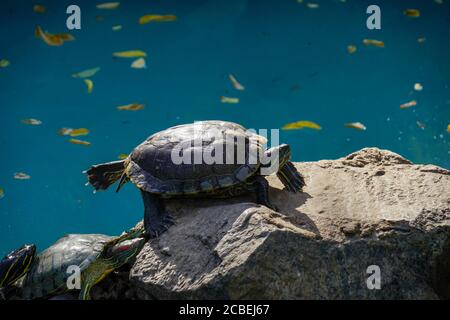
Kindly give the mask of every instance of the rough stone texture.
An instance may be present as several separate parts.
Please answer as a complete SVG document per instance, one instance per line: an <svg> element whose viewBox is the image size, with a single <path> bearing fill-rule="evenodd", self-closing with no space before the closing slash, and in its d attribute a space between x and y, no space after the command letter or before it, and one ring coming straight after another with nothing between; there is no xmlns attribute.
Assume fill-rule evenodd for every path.
<svg viewBox="0 0 450 320"><path fill-rule="evenodd" d="M374 148L366 148L340 159L294 164L305 177L307 185L303 193L293 194L283 190L280 181L275 177L269 177L271 200L280 210L279 214L256 204L251 196L224 200L168 200L168 210L176 219L176 224L159 238L149 241L138 256L129 276L134 298L147 299L368 299L423 299L450 298L450 171L431 165L415 165L397 154ZM369 276L366 271L369 265L378 265L381 271L381 290L369 290L365 282Z"/></svg>

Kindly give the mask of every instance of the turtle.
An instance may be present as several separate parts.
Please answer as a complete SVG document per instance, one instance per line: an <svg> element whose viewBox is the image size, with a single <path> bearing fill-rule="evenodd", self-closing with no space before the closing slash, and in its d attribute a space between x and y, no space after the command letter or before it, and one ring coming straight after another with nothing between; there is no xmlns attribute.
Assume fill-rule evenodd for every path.
<svg viewBox="0 0 450 320"><path fill-rule="evenodd" d="M51 246L39 254L35 256L34 260L23 278L17 281L17 291L15 295L22 299L44 299L67 293L72 289L80 289L79 300L90 300L90 289L110 273L128 262L139 253L145 243L145 239L141 237L142 231L134 230L115 237L99 234L69 234L61 238ZM79 280L75 279L79 274ZM80 286L77 288L77 280Z"/></svg>
<svg viewBox="0 0 450 320"><path fill-rule="evenodd" d="M36 252L36 246L33 244L26 244L11 252L4 257L0 262L0 298L5 299L7 294L11 290L13 285L16 281L24 276L28 271L34 260Z"/></svg>
<svg viewBox="0 0 450 320"><path fill-rule="evenodd" d="M277 164L270 173L275 173L289 192L301 192L305 184L305 180L290 161L291 152L289 145L283 144L266 150L262 147L268 140L236 123L217 120L208 120L175 126L151 135L134 149L125 159L94 165L82 172L87 174L88 182L96 191L104 190L118 181L117 193L126 182L131 181L140 191L144 205L144 223L145 233L148 238L157 237L167 230L174 222L173 218L167 214L164 204L165 198L214 197L224 198L251 192L256 194L256 202L278 211L269 200L268 183L263 174L263 169L269 170L272 164ZM217 150L222 151L218 158L222 157L222 161L194 161L204 155L209 155L211 159L216 157ZM180 162L179 158L186 160Z"/></svg>

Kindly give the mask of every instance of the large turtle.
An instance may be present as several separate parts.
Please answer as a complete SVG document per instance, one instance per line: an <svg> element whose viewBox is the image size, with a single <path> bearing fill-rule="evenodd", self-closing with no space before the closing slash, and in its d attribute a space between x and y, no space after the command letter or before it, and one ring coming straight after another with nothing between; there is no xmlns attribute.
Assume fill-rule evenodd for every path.
<svg viewBox="0 0 450 320"><path fill-rule="evenodd" d="M289 192L299 192L306 183L290 161L290 147L285 144L266 150L262 146L267 140L238 124L224 121L201 121L195 123L176 126L154 134L138 145L126 159L92 166L87 170L88 182L97 190L104 190L120 179L117 192L128 179L140 189L144 204L144 225L147 236L154 237L165 231L174 222L166 212L161 198L184 197L228 197L248 192L255 192L257 203L276 210L269 200L268 191L268 183L262 175L263 168L276 174ZM208 155L208 161L201 156ZM269 167L277 167L271 171Z"/></svg>
<svg viewBox="0 0 450 320"><path fill-rule="evenodd" d="M33 264L24 272L26 276L16 282L18 287L14 295L23 299L31 299L48 298L68 292L72 288L68 288L68 281L70 276L79 274L80 289L79 298L85 300L90 299L90 289L111 272L125 264L139 253L145 242L144 238L140 237L142 230L134 230L117 237L113 237L100 234L70 234L60 239L54 244L35 257ZM17 254L14 259L16 266L24 259ZM17 267L13 267L9 270L16 271ZM31 252L26 256L31 259ZM74 283L76 289L76 278Z"/></svg>

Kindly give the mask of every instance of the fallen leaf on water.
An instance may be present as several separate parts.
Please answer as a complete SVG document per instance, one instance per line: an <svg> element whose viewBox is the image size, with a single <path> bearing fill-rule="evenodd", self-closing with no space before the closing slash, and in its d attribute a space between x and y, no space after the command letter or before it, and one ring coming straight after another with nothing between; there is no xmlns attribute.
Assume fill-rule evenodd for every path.
<svg viewBox="0 0 450 320"><path fill-rule="evenodd" d="M90 142L82 140L74 139L70 139L69 142L73 144L81 145L86 146L90 146L91 144Z"/></svg>
<svg viewBox="0 0 450 320"><path fill-rule="evenodd" d="M46 8L43 5L37 4L33 6L33 11L37 13L44 13L46 12Z"/></svg>
<svg viewBox="0 0 450 320"><path fill-rule="evenodd" d="M60 38L64 41L71 41L75 40L75 37L70 34L66 33L62 33L53 35L55 37Z"/></svg>
<svg viewBox="0 0 450 320"><path fill-rule="evenodd" d="M403 109L409 108L417 105L417 102L414 100L411 101L400 105L400 108Z"/></svg>
<svg viewBox="0 0 450 320"><path fill-rule="evenodd" d="M119 7L120 3L121 2L107 2L105 3L98 4L97 3L96 8L101 9L115 9Z"/></svg>
<svg viewBox="0 0 450 320"><path fill-rule="evenodd" d="M447 128L447 132L449 132L450 134L450 124L448 124Z"/></svg>
<svg viewBox="0 0 450 320"><path fill-rule="evenodd" d="M426 40L426 38L424 37L420 37L417 39L418 43L424 43Z"/></svg>
<svg viewBox="0 0 450 320"><path fill-rule="evenodd" d="M347 52L350 54L352 54L356 52L357 51L357 47L354 45L348 45L347 48Z"/></svg>
<svg viewBox="0 0 450 320"><path fill-rule="evenodd" d="M229 74L229 78L233 86L236 90L241 90L241 91L245 90L245 87L239 83L235 77L231 74Z"/></svg>
<svg viewBox="0 0 450 320"><path fill-rule="evenodd" d="M89 134L89 130L86 128L79 128L75 129L72 129L70 133L68 134L72 137L82 136L87 135Z"/></svg>
<svg viewBox="0 0 450 320"><path fill-rule="evenodd" d="M404 14L409 17L420 17L420 11L417 9L407 9L403 11Z"/></svg>
<svg viewBox="0 0 450 320"><path fill-rule="evenodd" d="M221 102L224 103L236 104L239 103L239 98L230 97L222 96L221 97Z"/></svg>
<svg viewBox="0 0 450 320"><path fill-rule="evenodd" d="M144 51L138 50L130 50L128 51L114 52L113 55L115 57L127 58L146 57L147 55Z"/></svg>
<svg viewBox="0 0 450 320"><path fill-rule="evenodd" d="M167 22L174 21L178 18L174 15L155 15L149 14L147 15L141 16L139 19L139 24L143 25L151 22Z"/></svg>
<svg viewBox="0 0 450 320"><path fill-rule="evenodd" d="M319 4L313 3L307 3L306 6L311 9L315 9L319 8Z"/></svg>
<svg viewBox="0 0 450 320"><path fill-rule="evenodd" d="M51 46L60 46L64 43L63 39L62 39L46 32L44 33L40 27L41 26L37 26L35 30L35 36L39 38L45 42L47 44Z"/></svg>
<svg viewBox="0 0 450 320"><path fill-rule="evenodd" d="M286 124L281 128L284 130L290 130L307 128L319 130L323 129L321 127L321 126L314 122L310 121L296 121L298 122L294 122Z"/></svg>
<svg viewBox="0 0 450 320"><path fill-rule="evenodd" d="M58 130L58 134L61 135L68 135L74 130L71 128L62 128Z"/></svg>
<svg viewBox="0 0 450 320"><path fill-rule="evenodd" d="M0 199L4 198L5 195L4 190L1 186L0 188Z"/></svg>
<svg viewBox="0 0 450 320"><path fill-rule="evenodd" d="M19 172L14 174L14 179L21 180L27 180L31 178L31 176L27 174L22 172Z"/></svg>
<svg viewBox="0 0 450 320"><path fill-rule="evenodd" d="M344 126L348 128L351 128L359 130L366 130L366 126L360 122L352 122L350 123L345 123Z"/></svg>
<svg viewBox="0 0 450 320"><path fill-rule="evenodd" d="M146 68L146 62L144 58L139 58L135 60L134 60L131 65L131 68L139 69Z"/></svg>
<svg viewBox="0 0 450 320"><path fill-rule="evenodd" d="M112 26L112 30L114 31L118 31L122 29L122 25L114 25L116 26Z"/></svg>
<svg viewBox="0 0 450 320"><path fill-rule="evenodd" d="M421 122L420 121L416 121L417 126L421 129L424 130L425 128L425 124L424 124Z"/></svg>
<svg viewBox="0 0 450 320"><path fill-rule="evenodd" d="M86 128L79 128L75 129L69 128L61 128L58 132L59 135L68 135L72 137L82 136L87 135L89 134L89 130Z"/></svg>
<svg viewBox="0 0 450 320"><path fill-rule="evenodd" d="M127 158L128 156L128 154L122 154L124 153L118 155L118 159L123 160Z"/></svg>
<svg viewBox="0 0 450 320"><path fill-rule="evenodd" d="M5 68L10 65L10 61L6 59L1 59L0 62L0 66L1 68Z"/></svg>
<svg viewBox="0 0 450 320"><path fill-rule="evenodd" d="M134 103L132 104L125 105L121 106L118 106L117 109L121 111L125 110L128 111L135 111L144 109L144 105L142 104L138 104Z"/></svg>
<svg viewBox="0 0 450 320"><path fill-rule="evenodd" d="M423 90L423 86L419 83L415 83L414 86L414 90L418 91L422 91Z"/></svg>
<svg viewBox="0 0 450 320"><path fill-rule="evenodd" d="M45 42L47 44L51 46L61 46L64 42L65 41L70 41L76 39L71 35L66 33L56 34L52 34L46 31L44 33L40 27L41 26L36 26L35 31L35 36L39 38Z"/></svg>
<svg viewBox="0 0 450 320"><path fill-rule="evenodd" d="M376 40L374 39L364 39L363 42L364 45L369 46L367 45L372 45L378 47L384 47L385 45L383 41Z"/></svg>
<svg viewBox="0 0 450 320"><path fill-rule="evenodd" d="M89 92L90 94L93 90L93 87L94 85L92 80L88 79L85 79L83 80L87 87L88 94Z"/></svg>
<svg viewBox="0 0 450 320"><path fill-rule="evenodd" d="M101 68L100 67L97 67L89 69L73 74L72 73L72 77L77 78L86 78L94 76L95 74L101 70Z"/></svg>
<svg viewBox="0 0 450 320"><path fill-rule="evenodd" d="M42 123L42 121L37 119L30 118L28 119L23 119L20 121L24 124L31 125L41 125Z"/></svg>

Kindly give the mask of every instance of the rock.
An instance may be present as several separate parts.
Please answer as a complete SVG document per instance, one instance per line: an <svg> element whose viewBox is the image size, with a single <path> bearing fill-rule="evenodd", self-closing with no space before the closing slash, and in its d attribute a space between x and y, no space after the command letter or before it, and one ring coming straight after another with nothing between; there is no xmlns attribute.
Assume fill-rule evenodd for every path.
<svg viewBox="0 0 450 320"><path fill-rule="evenodd" d="M305 177L307 185L303 193L293 194L282 190L282 186L276 177L269 176L271 201L280 209L279 213L255 204L252 196L225 200L204 199L167 201L168 212L176 218L176 224L159 238L149 241L138 256L130 272L130 285L136 298L145 299L421 299L450 298L450 171L431 165L415 165L394 152L372 148L366 148L340 159L294 164ZM380 289L368 289L368 283L373 285L372 267L380 271Z"/></svg>

